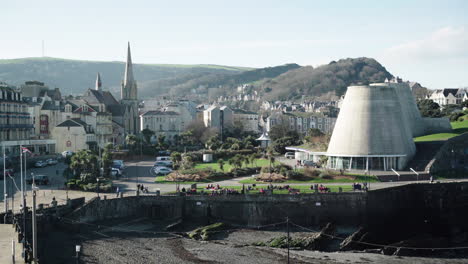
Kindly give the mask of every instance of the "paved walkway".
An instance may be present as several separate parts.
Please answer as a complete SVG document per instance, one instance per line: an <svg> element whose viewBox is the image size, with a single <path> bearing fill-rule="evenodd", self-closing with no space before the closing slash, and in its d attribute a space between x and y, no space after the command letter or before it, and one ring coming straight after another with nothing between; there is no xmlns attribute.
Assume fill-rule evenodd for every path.
<svg viewBox="0 0 468 264"><path fill-rule="evenodd" d="M11 224L0 224L0 263L4 264L17 263L24 263L24 262L21 256L22 248L22 244L17 242L17 234ZM12 261L12 241L14 241L15 249L15 262Z"/></svg>

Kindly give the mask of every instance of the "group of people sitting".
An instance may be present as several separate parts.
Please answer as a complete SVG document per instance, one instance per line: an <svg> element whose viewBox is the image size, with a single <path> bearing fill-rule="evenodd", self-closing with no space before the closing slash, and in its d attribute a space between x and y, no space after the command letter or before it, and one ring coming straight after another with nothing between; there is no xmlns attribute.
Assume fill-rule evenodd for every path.
<svg viewBox="0 0 468 264"><path fill-rule="evenodd" d="M138 184L137 187L137 191L141 191L143 193L149 193L148 188L149 187L144 187L144 185L142 184Z"/></svg>
<svg viewBox="0 0 468 264"><path fill-rule="evenodd" d="M212 184L208 184L206 188L204 189L211 190L217 190L221 189L218 183L217 185Z"/></svg>
<svg viewBox="0 0 468 264"><path fill-rule="evenodd" d="M328 193L331 192L331 189L321 184L313 184L315 185L311 185L310 189L316 192L324 193Z"/></svg>
<svg viewBox="0 0 468 264"><path fill-rule="evenodd" d="M355 190L362 191L360 190L364 191L367 191L368 189L367 183L359 184L361 183L353 183L352 188L353 186L353 191L357 191Z"/></svg>

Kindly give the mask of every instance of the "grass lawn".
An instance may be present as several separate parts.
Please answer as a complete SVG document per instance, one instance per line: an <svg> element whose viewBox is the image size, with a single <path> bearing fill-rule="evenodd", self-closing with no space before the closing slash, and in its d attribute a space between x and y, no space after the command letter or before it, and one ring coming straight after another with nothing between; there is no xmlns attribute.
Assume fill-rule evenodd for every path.
<svg viewBox="0 0 468 264"><path fill-rule="evenodd" d="M379 181L376 177L372 176L356 175L351 175L357 177L354 179L348 179L344 178L340 179L326 179L316 178L312 180L288 180L277 184L299 183L344 183L365 182L379 182ZM254 178L251 178L239 181L239 183L246 184L263 183L260 181L258 181Z"/></svg>
<svg viewBox="0 0 468 264"><path fill-rule="evenodd" d="M180 182L168 181L165 179L165 176L156 176L155 179L155 183L162 184L177 184L175 183L184 184L189 184L212 183L225 180L232 179L231 177L217 177L216 180L213 180L207 179L196 182L194 181L184 181Z"/></svg>
<svg viewBox="0 0 468 264"><path fill-rule="evenodd" d="M341 178L339 179L323 179L318 177L314 179L310 180L288 180L278 184L299 183L344 183L365 182L379 182L378 178L374 176L369 176L357 174L347 173L343 174L346 176L352 176L356 178L354 179ZM254 178L244 179L238 182L245 184L262 183L261 181L258 181ZM304 169L298 169L300 170L298 171L302 170ZM263 183L267 183L269 182L265 182Z"/></svg>
<svg viewBox="0 0 468 264"><path fill-rule="evenodd" d="M219 168L219 164L216 162L213 162L209 163L197 163L194 168L197 169L205 169L210 168L215 171L221 172L223 171ZM248 167L259 167L268 166L270 162L266 159L256 159L253 165L249 164L245 164L244 163L243 168ZM229 161L225 161L224 168L224 172L230 172L233 167L227 163ZM275 161L276 162L271 165L273 166L279 164L279 163Z"/></svg>
<svg viewBox="0 0 468 264"><path fill-rule="evenodd" d="M432 134L414 138L415 143L416 142L435 141L439 141L446 140L464 133L468 131L468 120L465 120L461 122L451 122L451 124L453 131L450 133L442 133Z"/></svg>
<svg viewBox="0 0 468 264"><path fill-rule="evenodd" d="M331 192L339 192L339 188L341 187L343 192L349 192L353 191L352 188L351 184L347 184L349 185L336 185L324 186L329 188ZM310 186L290 186L291 188L298 189L301 194L304 193L314 193L314 191L310 189ZM258 186L253 190L249 191L249 194L259 194L260 189L262 188L266 188L266 186ZM211 190L207 190L205 185L201 186L197 186L197 191L199 194L202 190L207 193L211 193ZM232 189L236 190L240 192L242 190L242 186L220 186L223 188ZM275 189L272 194L288 194L288 190L279 190ZM283 186L286 184L272 184L275 186Z"/></svg>

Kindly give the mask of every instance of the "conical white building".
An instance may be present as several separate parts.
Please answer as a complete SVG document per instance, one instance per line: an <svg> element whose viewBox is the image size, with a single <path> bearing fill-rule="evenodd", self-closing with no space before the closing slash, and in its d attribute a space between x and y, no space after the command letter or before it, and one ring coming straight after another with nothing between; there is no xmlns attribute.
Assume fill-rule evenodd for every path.
<svg viewBox="0 0 468 264"><path fill-rule="evenodd" d="M366 170L388 170L393 169L398 170L403 169L416 153L416 148L413 137L435 132L446 132L452 130L448 118L422 118L420 114L408 85L396 79L396 81L366 85L348 87L326 154L329 157L327 167L335 169Z"/></svg>

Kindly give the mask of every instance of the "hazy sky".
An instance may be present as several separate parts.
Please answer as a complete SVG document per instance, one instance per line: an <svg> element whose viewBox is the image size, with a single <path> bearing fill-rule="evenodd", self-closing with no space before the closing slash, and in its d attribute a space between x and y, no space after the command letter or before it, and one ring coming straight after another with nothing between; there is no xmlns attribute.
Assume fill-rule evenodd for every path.
<svg viewBox="0 0 468 264"><path fill-rule="evenodd" d="M375 1L346 1L242 0L215 0L211 1L195 0L180 1L132 0L82 0L76 1L28 0L14 1L0 0L0 59L42 56L41 43L45 40L45 56L89 60L124 60L127 40L131 42L133 61L138 63L203 64L214 64L262 67L294 62L303 65L318 65L342 58L363 56L376 58L392 73L432 88L468 86L468 1L409 1Z"/></svg>

